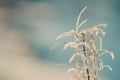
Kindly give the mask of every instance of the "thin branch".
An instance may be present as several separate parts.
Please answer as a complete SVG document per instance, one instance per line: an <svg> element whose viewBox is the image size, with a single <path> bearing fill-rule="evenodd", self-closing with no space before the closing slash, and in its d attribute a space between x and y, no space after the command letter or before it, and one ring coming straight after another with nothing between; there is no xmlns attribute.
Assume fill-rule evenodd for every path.
<svg viewBox="0 0 120 80"><path fill-rule="evenodd" d="M86 72L87 71L88 80L90 80L89 71L88 67L87 68ZM85 54L86 58L87 56L86 55L86 51L84 43L83 45L83 50ZM83 34L83 42L85 42L85 34L83 32L82 36ZM85 60L85 61L87 67L88 65L87 60Z"/></svg>

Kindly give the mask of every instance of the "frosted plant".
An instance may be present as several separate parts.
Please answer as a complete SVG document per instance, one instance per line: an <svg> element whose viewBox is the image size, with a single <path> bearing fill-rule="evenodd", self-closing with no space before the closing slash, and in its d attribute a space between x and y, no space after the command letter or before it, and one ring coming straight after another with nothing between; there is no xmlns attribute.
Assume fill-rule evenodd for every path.
<svg viewBox="0 0 120 80"><path fill-rule="evenodd" d="M71 30L68 32L61 33L57 38L57 40L65 37L73 37L73 41L69 42L66 42L63 49L65 50L69 47L73 48L75 52L71 57L69 60L69 63L72 63L74 60L75 66L76 67L72 67L67 70L68 73L72 73L71 78L71 80L97 80L97 79L101 72L105 67L109 69L109 70L113 70L112 69L109 65L105 65L103 59L102 61L102 56L105 54L110 54L110 55L114 60L114 56L113 52L106 50L102 48L102 39L105 35L105 33L103 29L101 28L106 28L107 26L107 24L100 24L84 30L79 31L79 28L87 22L87 19L86 19L80 23L81 16L83 13L87 8L88 7L84 7L80 13L78 17L76 25L76 29L75 30ZM99 45L97 45L96 40L98 40L99 38Z"/></svg>

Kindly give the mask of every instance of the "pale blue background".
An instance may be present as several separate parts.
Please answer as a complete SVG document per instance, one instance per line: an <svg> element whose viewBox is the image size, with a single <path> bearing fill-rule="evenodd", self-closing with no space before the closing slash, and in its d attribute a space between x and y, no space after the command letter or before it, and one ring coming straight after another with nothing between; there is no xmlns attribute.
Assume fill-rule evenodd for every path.
<svg viewBox="0 0 120 80"><path fill-rule="evenodd" d="M113 71L111 72L107 69L104 70L102 76L109 78L108 80L119 80L120 78L120 31L120 1L118 0L14 0L16 1L13 0L12 3L15 4L22 6L15 12L14 13L14 17L12 23L16 28L16 26L24 30L28 36L29 40L28 38L29 47L30 45L34 51L36 51L38 58L39 58L45 61L51 62L56 64L63 63L68 64L68 60L73 51L74 50L68 49L65 51L62 50L63 45L60 45L53 49L53 51L50 51L50 47L56 42L58 42L54 39L56 39L57 35L63 32L71 30L73 28L75 29L76 20L78 15L80 11L84 6L88 6L88 9L87 9L82 17L82 21L84 19L88 19L88 22L80 29L84 29L101 23L105 23L109 24L107 28L103 30L107 31L105 32L107 33L103 40L104 45L103 46L104 48L114 52L115 54L115 59L113 62L108 54L102 58L105 60L105 63L111 65L113 69Z"/></svg>

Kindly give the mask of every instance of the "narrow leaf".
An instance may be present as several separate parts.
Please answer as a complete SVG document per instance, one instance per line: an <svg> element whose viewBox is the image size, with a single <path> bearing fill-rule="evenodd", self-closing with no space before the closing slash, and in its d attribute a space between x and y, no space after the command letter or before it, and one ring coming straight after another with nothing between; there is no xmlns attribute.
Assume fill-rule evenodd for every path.
<svg viewBox="0 0 120 80"><path fill-rule="evenodd" d="M74 72L76 73L77 72L75 68L71 68L67 70L67 73Z"/></svg>
<svg viewBox="0 0 120 80"><path fill-rule="evenodd" d="M78 54L74 53L69 60L69 62L70 64L73 60L73 58L74 60L77 55Z"/></svg>
<svg viewBox="0 0 120 80"><path fill-rule="evenodd" d="M77 44L74 42L69 42L65 44L63 50L64 50L68 47L73 47Z"/></svg>
<svg viewBox="0 0 120 80"><path fill-rule="evenodd" d="M86 7L84 7L81 11L77 19L76 26L76 31L78 29L78 25L83 12L88 8Z"/></svg>
<svg viewBox="0 0 120 80"><path fill-rule="evenodd" d="M107 65L105 65L103 66L107 68L111 71L112 71L112 70L111 66Z"/></svg>
<svg viewBox="0 0 120 80"><path fill-rule="evenodd" d="M73 36L74 32L74 30L70 30L72 31L62 33L59 35L58 36L56 39L57 40L64 37L69 36Z"/></svg>

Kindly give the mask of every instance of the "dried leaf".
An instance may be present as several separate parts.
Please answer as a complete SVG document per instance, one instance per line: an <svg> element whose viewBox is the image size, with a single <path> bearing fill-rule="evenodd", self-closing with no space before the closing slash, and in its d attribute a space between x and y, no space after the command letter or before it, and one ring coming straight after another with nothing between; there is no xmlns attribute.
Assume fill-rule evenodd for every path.
<svg viewBox="0 0 120 80"><path fill-rule="evenodd" d="M56 39L57 40L64 37L69 36L73 36L75 32L74 30L70 30L72 31L62 33L59 35L58 36Z"/></svg>
<svg viewBox="0 0 120 80"><path fill-rule="evenodd" d="M76 43L74 42L69 42L65 44L63 50L64 50L68 47L75 47L76 45Z"/></svg>
<svg viewBox="0 0 120 80"><path fill-rule="evenodd" d="M96 27L100 27L98 28L102 27L106 28L108 24L100 24L98 25L94 26Z"/></svg>
<svg viewBox="0 0 120 80"><path fill-rule="evenodd" d="M110 55L113 61L114 59L114 53L110 51L102 49L104 52L103 52L99 55L102 56L105 54L110 54Z"/></svg>
<svg viewBox="0 0 120 80"><path fill-rule="evenodd" d="M67 73L74 72L76 73L77 72L75 68L71 68L67 70Z"/></svg>
<svg viewBox="0 0 120 80"><path fill-rule="evenodd" d="M74 53L69 60L69 62L70 64L73 60L73 58L74 60L77 55L78 54Z"/></svg>
<svg viewBox="0 0 120 80"><path fill-rule="evenodd" d="M102 39L103 38L99 37L100 43L100 50L102 50Z"/></svg>
<svg viewBox="0 0 120 80"><path fill-rule="evenodd" d="M81 22L78 28L79 28L88 21L87 20L86 18L85 20Z"/></svg>
<svg viewBox="0 0 120 80"><path fill-rule="evenodd" d="M105 65L103 66L107 68L111 71L112 71L112 70L111 66L107 65Z"/></svg>
<svg viewBox="0 0 120 80"><path fill-rule="evenodd" d="M77 19L76 26L76 30L77 30L79 26L78 25L83 12L88 8L86 7L84 7L81 11Z"/></svg>

